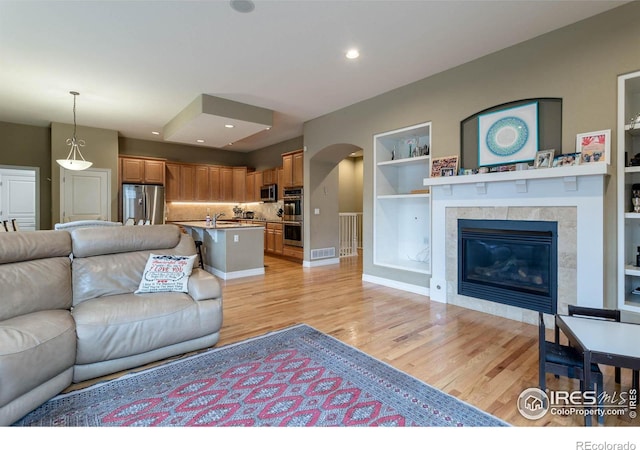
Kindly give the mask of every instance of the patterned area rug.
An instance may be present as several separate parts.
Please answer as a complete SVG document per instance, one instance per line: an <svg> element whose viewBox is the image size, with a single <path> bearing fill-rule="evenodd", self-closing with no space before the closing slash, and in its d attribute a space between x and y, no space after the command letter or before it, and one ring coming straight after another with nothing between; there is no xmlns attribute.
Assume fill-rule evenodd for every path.
<svg viewBox="0 0 640 450"><path fill-rule="evenodd" d="M509 426L505 422L422 382L331 337L303 324L209 351L67 394L57 396L17 422L13 426L178 426L247 426L251 427L320 426L492 426Z"/></svg>

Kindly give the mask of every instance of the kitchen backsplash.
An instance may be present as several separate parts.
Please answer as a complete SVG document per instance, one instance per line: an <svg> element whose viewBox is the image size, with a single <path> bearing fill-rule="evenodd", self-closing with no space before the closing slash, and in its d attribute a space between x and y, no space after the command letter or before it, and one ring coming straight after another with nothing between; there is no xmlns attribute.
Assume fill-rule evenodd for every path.
<svg viewBox="0 0 640 450"><path fill-rule="evenodd" d="M254 219L259 219L272 220L276 221L281 219L277 214L283 205L282 200L274 203L220 204L221 203L210 204L204 203L200 204L194 203L177 203L167 202L165 211L167 222L180 221L195 221L204 220L208 212L212 217L218 213L224 213L221 219L230 219L235 217L233 210L236 206L240 207L243 211L254 211Z"/></svg>

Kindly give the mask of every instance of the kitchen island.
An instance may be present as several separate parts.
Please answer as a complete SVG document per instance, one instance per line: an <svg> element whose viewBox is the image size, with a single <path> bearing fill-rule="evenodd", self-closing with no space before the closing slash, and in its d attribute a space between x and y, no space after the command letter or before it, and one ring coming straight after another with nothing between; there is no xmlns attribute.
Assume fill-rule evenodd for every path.
<svg viewBox="0 0 640 450"><path fill-rule="evenodd" d="M234 222L217 221L214 226L207 226L206 221L188 221L186 222L173 222L177 225L181 226L195 239L204 242L201 248L205 270L224 280L264 274L264 226L257 224L249 224Z"/></svg>

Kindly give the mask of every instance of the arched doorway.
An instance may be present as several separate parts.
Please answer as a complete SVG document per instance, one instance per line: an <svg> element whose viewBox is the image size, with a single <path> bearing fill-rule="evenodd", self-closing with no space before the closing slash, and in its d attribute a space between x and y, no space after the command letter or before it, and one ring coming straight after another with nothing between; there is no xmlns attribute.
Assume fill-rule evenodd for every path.
<svg viewBox="0 0 640 450"><path fill-rule="evenodd" d="M309 218L305 226L306 258L309 266L339 263L340 250L341 246L340 237L340 217L341 207L345 208L350 205L349 209L356 208L362 212L362 148L351 144L342 143L328 146L317 152L309 161L309 180L305 184L305 217ZM354 189L360 193L358 200L354 198ZM340 171L341 162L343 169L342 176ZM349 173L345 173L345 167L349 168ZM359 169L359 176L355 171Z"/></svg>

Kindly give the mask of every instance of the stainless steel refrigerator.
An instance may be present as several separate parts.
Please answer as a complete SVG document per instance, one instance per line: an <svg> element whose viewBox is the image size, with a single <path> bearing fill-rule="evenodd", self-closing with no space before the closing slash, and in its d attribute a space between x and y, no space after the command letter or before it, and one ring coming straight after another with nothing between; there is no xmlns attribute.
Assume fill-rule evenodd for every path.
<svg viewBox="0 0 640 450"><path fill-rule="evenodd" d="M163 186L155 185L129 184L122 184L122 205L123 209L122 220L124 224L163 224L165 216L165 194Z"/></svg>

